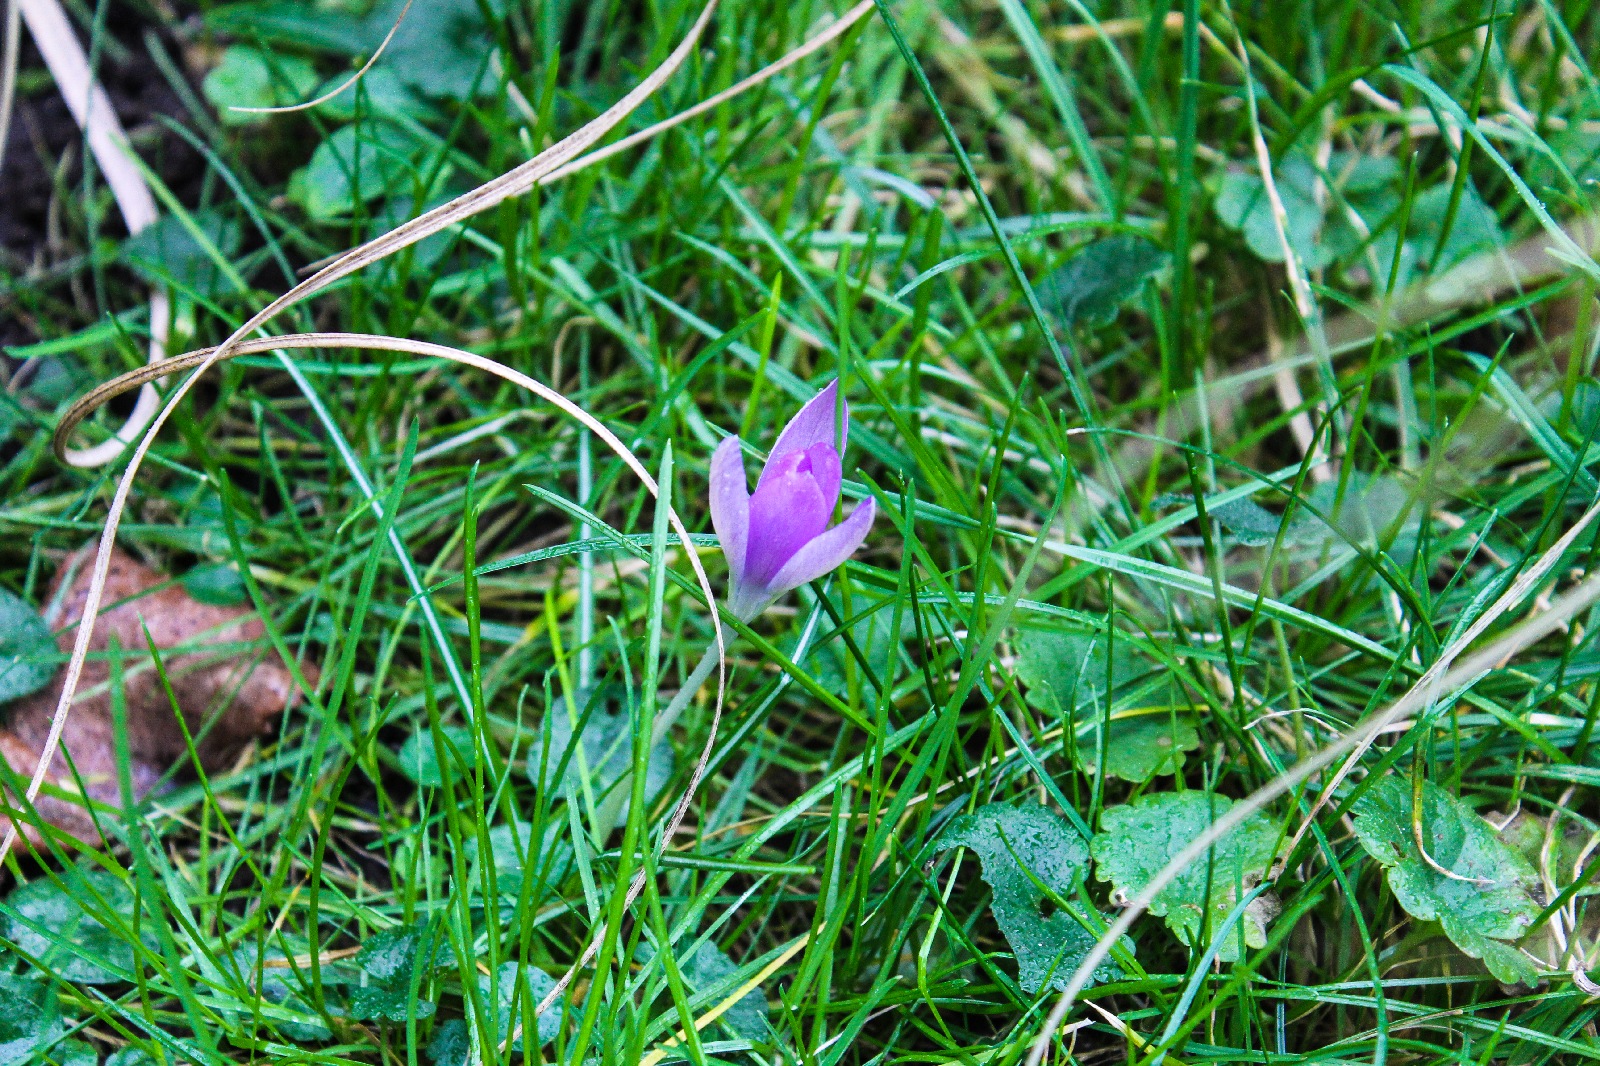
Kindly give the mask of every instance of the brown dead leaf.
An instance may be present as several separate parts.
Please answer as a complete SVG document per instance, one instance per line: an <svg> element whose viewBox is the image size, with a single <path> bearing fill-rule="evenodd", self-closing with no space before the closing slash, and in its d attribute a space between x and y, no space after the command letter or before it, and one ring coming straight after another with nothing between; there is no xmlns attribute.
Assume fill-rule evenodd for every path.
<svg viewBox="0 0 1600 1066"><path fill-rule="evenodd" d="M114 634L122 650L123 687L134 799L143 798L187 752L184 736L149 652L145 631L162 654L161 661L206 771L223 769L248 743L271 727L296 695L291 675L261 638L265 630L252 609L211 606L193 599L183 588L118 549L112 560L91 650L61 741L91 798L118 808L121 804L106 651ZM34 774L63 685L60 674L49 687L16 703L0 735L0 755L24 782ZM89 845L102 840L86 807L60 794L80 794L65 759L58 754L35 805L39 818ZM69 655L87 592L93 551L90 546L62 563L46 602L55 602L64 575L72 578L59 611L58 646ZM24 815L18 820L22 837L37 848L43 840L33 817ZM18 812L17 797L4 789L7 811ZM0 815L0 835L8 821Z"/></svg>

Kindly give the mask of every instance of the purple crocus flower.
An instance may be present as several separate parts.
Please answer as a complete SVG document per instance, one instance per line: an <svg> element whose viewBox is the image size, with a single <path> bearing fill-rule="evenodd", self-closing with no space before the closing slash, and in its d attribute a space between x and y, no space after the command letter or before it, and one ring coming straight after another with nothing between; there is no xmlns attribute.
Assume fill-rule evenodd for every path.
<svg viewBox="0 0 1600 1066"><path fill-rule="evenodd" d="M874 520L874 500L865 498L839 525L827 528L839 498L842 474L841 459L848 433L848 404L839 396L837 379L803 407L781 432L759 477L755 493L748 492L739 439L733 435L723 440L713 454L710 471L710 514L730 570L729 611L746 621L754 618L782 594L826 574L842 564L861 545Z"/></svg>

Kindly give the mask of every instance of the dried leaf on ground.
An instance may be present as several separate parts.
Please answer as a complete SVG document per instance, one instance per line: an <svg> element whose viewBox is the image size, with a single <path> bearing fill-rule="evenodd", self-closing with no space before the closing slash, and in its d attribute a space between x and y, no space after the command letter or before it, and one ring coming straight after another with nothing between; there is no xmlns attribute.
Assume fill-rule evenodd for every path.
<svg viewBox="0 0 1600 1066"><path fill-rule="evenodd" d="M202 604L182 587L118 549L112 559L90 652L61 741L92 800L121 806L107 651L113 635L122 650L123 687L133 798L143 798L187 752L184 734L148 650L145 632L162 653L162 663L203 765L210 772L226 767L249 742L271 727L295 696L292 676L262 639L265 628L251 609ZM62 670L49 685L11 706L0 734L0 755L20 780L31 778L43 750L63 683ZM57 755L32 814L18 819L23 837L35 846L41 845L40 820L88 844L102 839L86 807L63 796L80 792L65 759ZM59 605L56 641L64 656L70 652L89 586L93 551L86 548L63 562L45 600ZM20 797L5 790L7 812L16 813ZM0 816L0 833L8 821Z"/></svg>

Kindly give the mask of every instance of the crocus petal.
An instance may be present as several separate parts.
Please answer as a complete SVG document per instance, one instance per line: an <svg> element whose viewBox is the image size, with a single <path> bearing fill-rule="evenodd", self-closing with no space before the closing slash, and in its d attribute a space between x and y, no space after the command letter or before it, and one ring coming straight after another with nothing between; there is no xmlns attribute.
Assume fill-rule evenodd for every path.
<svg viewBox="0 0 1600 1066"><path fill-rule="evenodd" d="M738 584L744 577L750 521L750 503L739 438L730 435L718 445L711 459L709 482L709 503L712 522L729 568L730 584Z"/></svg>
<svg viewBox="0 0 1600 1066"><path fill-rule="evenodd" d="M875 500L867 497L841 523L815 537L797 551L777 572L768 583L769 595L776 596L829 573L849 558L860 546L869 532L875 516Z"/></svg>
<svg viewBox="0 0 1600 1066"><path fill-rule="evenodd" d="M838 501L840 488L842 483L842 468L839 454L830 443L817 443L805 450L806 462L823 498L830 514Z"/></svg>
<svg viewBox="0 0 1600 1066"><path fill-rule="evenodd" d="M793 451L803 451L818 443L831 444L837 454L843 455L848 437L848 404L839 397L837 378L797 412L786 426L771 449L767 463L758 479L758 488L767 481L770 472L779 459ZM842 407L843 435L835 435L840 426L841 411Z"/></svg>
<svg viewBox="0 0 1600 1066"><path fill-rule="evenodd" d="M751 497L748 543L744 581L753 586L766 586L775 573L800 549L825 529L832 513L832 503L824 498L803 453L790 453L781 460L773 476L759 486Z"/></svg>

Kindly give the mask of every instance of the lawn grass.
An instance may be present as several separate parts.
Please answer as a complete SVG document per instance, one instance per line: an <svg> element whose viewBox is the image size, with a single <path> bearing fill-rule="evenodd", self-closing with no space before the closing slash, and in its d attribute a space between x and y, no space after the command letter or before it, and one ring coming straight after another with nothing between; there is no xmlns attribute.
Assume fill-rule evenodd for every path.
<svg viewBox="0 0 1600 1066"><path fill-rule="evenodd" d="M262 648L319 668L281 725L223 774L192 772L128 812L103 812L107 847L10 856L1 911L0 1064L160 1061L957 1063L1128 1062L1574 1063L1600 1059L1588 968L1600 929L1587 907L1600 836L1593 525L1564 542L1600 493L1593 182L1600 173L1600 88L1590 67L1600 16L1589 3L1004 1L968 4L882 3L834 43L708 114L355 272L275 319L267 331L383 334L471 350L550 386L613 431L663 487L659 500L592 431L502 378L416 353L328 348L242 355L218 365L174 412L134 484L119 543L172 575L229 562L270 629ZM174 293L173 354L219 342L321 262L510 169L596 116L667 58L701 10L693 3L416 0L405 31L359 86L316 110L244 120L208 67L257 64L268 104L304 99L360 66L401 6L304 3L110 4L71 7L96 55L158 50L183 107L134 131L190 143L206 170L160 186L165 244L122 242L107 193L69 158L7 159L55 175L48 241L3 253L4 310L29 336L11 351L0 494L3 584L38 605L57 565L101 529L119 468L74 470L52 458L49 435L74 397L143 363L147 281ZM710 609L662 503L707 534L706 462L728 432L758 460L799 405L837 377L852 407L844 502L876 500L874 534L851 562L729 633L725 697L712 675L655 750L648 731L715 637ZM666 118L785 56L846 11L839 3L724 0L688 62L619 132ZM1266 802L1233 834L1120 939L1102 936L1139 884L1216 817L1397 709L1336 784L1329 766ZM1110 957L1056 1025L1045 1024L1085 951L1100 938ZM662 838L704 752L703 775L677 834ZM78 431L100 441L128 409L120 400ZM722 595L721 552L700 536L692 546ZM537 1024L535 1007L598 944ZM55 91L24 63L24 100Z"/></svg>

